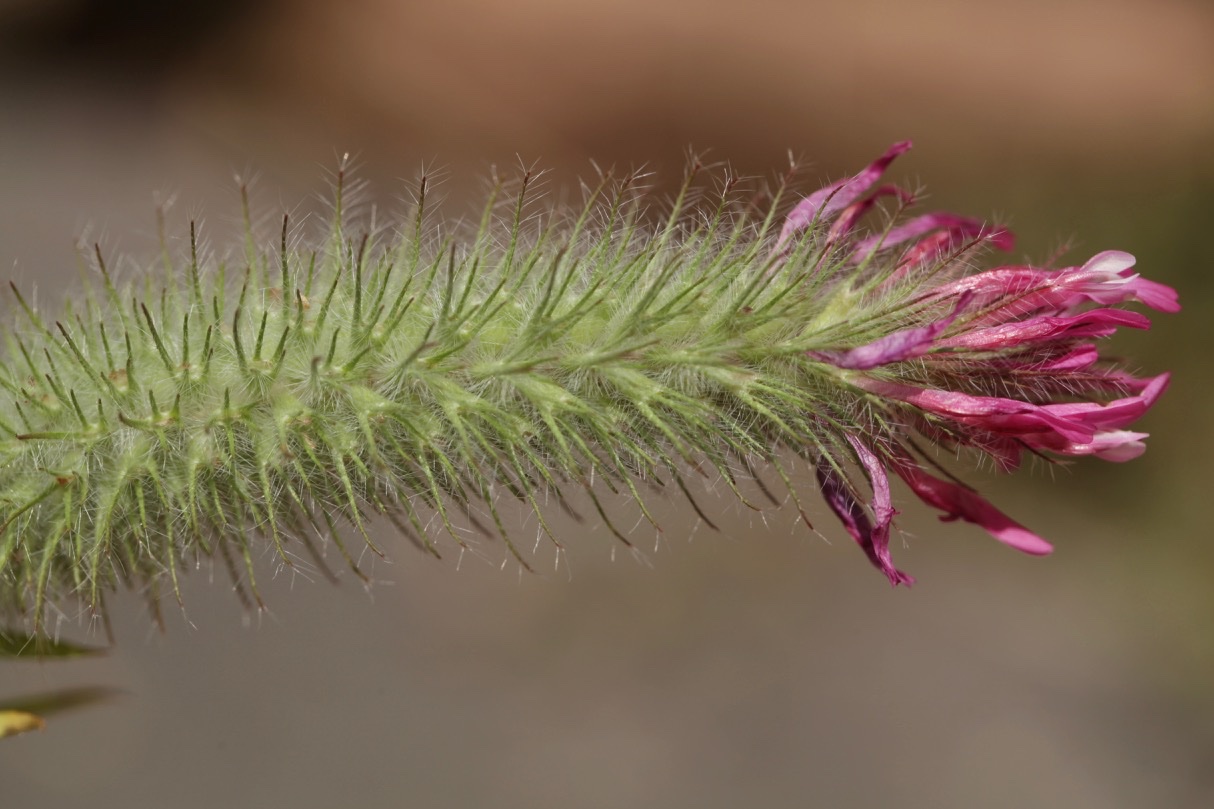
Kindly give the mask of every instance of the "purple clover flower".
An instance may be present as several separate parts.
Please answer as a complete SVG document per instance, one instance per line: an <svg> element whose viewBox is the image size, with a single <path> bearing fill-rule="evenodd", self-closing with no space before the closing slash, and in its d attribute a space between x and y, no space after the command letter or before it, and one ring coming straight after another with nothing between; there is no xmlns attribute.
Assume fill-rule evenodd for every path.
<svg viewBox="0 0 1214 809"><path fill-rule="evenodd" d="M1012 233L972 219L938 211L893 224L878 232L857 237L858 222L882 197L893 197L907 207L914 195L893 185L873 188L891 162L911 147L900 141L856 176L832 184L802 199L788 215L772 253L775 266L800 260L796 249L807 234L825 232L825 249L837 257L835 277L816 280L825 296L836 300L817 327L824 343L806 354L854 394L851 413L880 413L867 429L846 432L846 446L824 451L816 470L824 499L869 558L896 585L915 581L892 564L889 539L893 516L888 475L892 469L922 501L943 512L942 519L976 523L1001 542L1031 555L1049 554L1051 545L995 508L972 489L927 472L928 460L915 453L915 432L949 449L973 449L992 458L1004 471L1016 468L1025 452L1048 457L1094 456L1119 463L1141 455L1146 434L1126 429L1156 402L1168 385L1169 374L1138 378L1102 359L1093 340L1111 335L1120 327L1149 329L1146 315L1112 307L1135 302L1164 313L1179 312L1176 290L1136 275L1133 256L1120 251L1102 251L1080 266L1054 270L1013 264L971 274L966 259L979 247L1012 248ZM849 462L862 469L872 495L866 511L845 470ZM837 328L842 323L891 324L886 330ZM881 335L860 344L830 344L859 334ZM819 273L823 253L817 251L808 275Z"/></svg>

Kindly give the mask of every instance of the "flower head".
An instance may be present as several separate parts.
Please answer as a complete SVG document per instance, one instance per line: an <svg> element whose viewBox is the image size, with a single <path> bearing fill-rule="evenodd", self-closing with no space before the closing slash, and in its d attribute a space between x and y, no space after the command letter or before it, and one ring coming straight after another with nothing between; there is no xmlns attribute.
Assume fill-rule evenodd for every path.
<svg viewBox="0 0 1214 809"><path fill-rule="evenodd" d="M1103 251L1080 266L1052 269L1013 264L971 274L967 258L983 244L1010 250L1011 233L950 213L929 213L857 238L858 220L880 197L894 195L907 204L912 197L884 186L868 193L891 161L911 146L903 141L860 173L810 195L791 210L773 252L773 260L791 264L811 262L814 288L829 301L807 331L814 346L806 352L824 374L851 390L850 424L843 425L845 440L824 452L817 468L823 497L876 566L895 584L913 581L892 565L888 545L892 515L887 470L895 472L922 501L944 512L943 518L973 521L1002 542L1030 554L1048 554L1050 544L1006 516L971 489L928 473L916 458L914 433L944 447L973 449L992 457L1004 469L1016 468L1025 452L1048 456L1093 456L1114 461L1127 461L1143 453L1146 434L1126 429L1155 403L1168 385L1169 374L1140 379L1101 360L1092 340L1109 336L1120 327L1149 329L1146 315L1113 307L1134 301L1166 314L1179 311L1176 290L1134 274L1134 258L1125 252ZM844 476L848 461L862 468L871 490L871 520L859 504L861 494Z"/></svg>
<svg viewBox="0 0 1214 809"><path fill-rule="evenodd" d="M60 315L48 316L13 287L14 315L0 326L0 612L29 619L37 636L50 606L67 597L100 612L106 592L124 582L155 599L165 591L179 597L178 574L218 556L248 603L260 604L253 561L268 543L282 565L295 566L301 553L324 567L323 541L330 541L358 577L370 580L341 538L346 523L367 539L364 520L375 512L436 557L443 542L480 553L489 536L525 568L538 551L514 542L499 504L511 499L534 512L538 532L563 559L563 545L544 515L550 502L576 514L569 492L585 496L601 525L631 551L631 534L614 525L603 490L628 501L658 530L643 491L680 491L709 525L684 478L693 474L719 481L749 506L736 475L777 476L800 505L789 457L813 469L826 504L892 585L913 582L891 559L895 477L947 518L973 522L1021 552L1046 554L1051 546L966 487L932 470L920 446L976 450L1010 470L1029 454L1126 461L1143 452L1145 434L1130 427L1164 393L1168 375L1139 378L1100 358L1095 342L1121 327L1148 328L1147 317L1118 307L1137 302L1162 313L1178 310L1175 291L1136 275L1132 256L1111 251L1062 270L1013 265L971 273L971 256L983 247L1011 249L1012 234L972 218L936 211L867 228L882 203L908 209L915 195L879 178L911 144L903 141L858 174L803 197L784 218L740 201L731 175L718 198L701 208L695 162L664 226L653 227L637 177L604 176L581 210L554 209L532 217L535 174L524 169L513 194L496 174L483 214L466 227L434 226L423 176L410 215L387 223L350 217L339 170L331 220L320 234L292 229L289 216L267 244L250 227L239 249L240 283L227 276L227 263L199 250L193 225L187 251L139 283L116 286L99 249L93 288Z"/></svg>

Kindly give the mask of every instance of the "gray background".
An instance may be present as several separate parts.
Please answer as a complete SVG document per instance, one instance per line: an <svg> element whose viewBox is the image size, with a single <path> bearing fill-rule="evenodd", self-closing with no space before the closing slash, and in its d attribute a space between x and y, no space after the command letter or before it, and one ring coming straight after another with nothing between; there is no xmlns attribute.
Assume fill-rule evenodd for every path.
<svg viewBox="0 0 1214 809"><path fill-rule="evenodd" d="M931 207L1007 219L1021 237L1015 257L1044 261L1069 242L1073 263L1106 247L1133 251L1145 275L1179 287L1185 312L1113 342L1147 371L1175 370L1174 387L1142 424L1152 435L1146 456L1125 467L1093 461L1006 478L969 474L1000 506L1058 544L1047 560L1017 556L972 527L940 524L905 491L896 560L920 579L915 589L892 591L822 508L813 514L822 536L803 529L788 510L743 514L724 494L701 496L724 531L709 532L677 501L662 506L666 534L641 563L613 553L606 530L564 523L570 566L522 577L491 542L480 559L434 561L383 531L392 563L378 563L370 593L347 575L339 587L279 573L268 553L261 570L271 614L243 616L222 572L203 569L186 578L186 616L171 608L162 634L131 594L113 604L118 645L102 660L0 666L0 700L70 686L114 686L124 695L105 704L53 717L49 730L0 744L0 806L613 806L1196 807L1214 804L1214 554L1209 545L1211 248L1208 233L1214 198L1214 13L1199 1L849 3L845 9L775 0L580 4L547 0L421 4L381 0L189 4L44 2L0 2L0 267L45 304L75 283L75 243L83 234L130 258L125 274L154 260L154 193L177 196L170 218L176 233L195 215L219 245L237 217L233 172L257 172L256 204L273 220L284 208L312 211L340 151L354 151L371 198L390 205L424 161L446 166L448 205L465 211L490 164L539 159L558 189L589 173L589 163L650 166L674 184L689 144L756 174L781 168L790 147L825 181L855 170L899 138L918 142L889 176L928 185Z"/></svg>

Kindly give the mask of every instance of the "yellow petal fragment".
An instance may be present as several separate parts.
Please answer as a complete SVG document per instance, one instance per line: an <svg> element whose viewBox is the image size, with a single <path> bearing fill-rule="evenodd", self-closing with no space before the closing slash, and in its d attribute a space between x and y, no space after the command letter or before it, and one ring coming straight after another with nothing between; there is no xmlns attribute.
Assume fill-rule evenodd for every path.
<svg viewBox="0 0 1214 809"><path fill-rule="evenodd" d="M34 730L42 730L45 726L45 722L37 715L23 711L15 710L6 710L0 709L0 738L11 736Z"/></svg>

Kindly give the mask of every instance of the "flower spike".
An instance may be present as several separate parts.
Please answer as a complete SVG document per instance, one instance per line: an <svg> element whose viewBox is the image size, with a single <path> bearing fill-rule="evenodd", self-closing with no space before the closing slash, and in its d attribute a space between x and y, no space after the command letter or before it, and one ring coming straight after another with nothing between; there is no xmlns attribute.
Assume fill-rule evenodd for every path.
<svg viewBox="0 0 1214 809"><path fill-rule="evenodd" d="M879 179L908 143L895 143L866 169L805 196L773 231L774 214L738 202L732 177L708 204L689 179L663 226L654 229L635 177L603 180L583 209L534 215L535 175L525 171L515 193L497 176L484 212L453 228L434 223L424 177L411 213L395 223L358 215L338 180L333 223L311 234L284 226L263 246L251 230L233 251L245 271L235 286L220 259L199 254L192 225L188 253L161 276L118 287L98 253L96 286L60 316L48 316L14 288L13 317L0 318L0 619L26 620L39 635L47 613L64 614L67 600L100 612L108 591L124 584L156 598L179 594L178 575L218 556L246 605L260 605L254 560L268 550L286 567L305 557L324 568L323 541L365 582L371 581L342 537L343 524L371 546L367 517L383 515L414 544L439 557L447 546L503 555L529 571L540 546L564 558L542 504L587 498L614 539L635 552L634 539L614 524L612 496L657 528L643 491L681 491L700 520L713 526L687 480L703 475L748 504L736 477L744 469L774 504L764 478L777 475L809 524L787 459L805 463L830 511L892 586L915 581L893 562L894 476L945 518L972 522L1008 546L1033 555L1049 554L1050 544L926 461L932 450L977 454L1010 471L1028 454L1061 461L1086 455L1122 463L1143 453L1146 433L1131 429L1168 387L1168 373L1138 377L1099 354L1098 341L1121 328L1146 329L1151 321L1129 303L1167 314L1180 310L1175 290L1137 275L1132 255L1110 250L1061 270L1013 263L974 273L979 250L1013 246L1009 231L947 211L904 217L915 196ZM543 546L514 542L506 507L532 510Z"/></svg>

